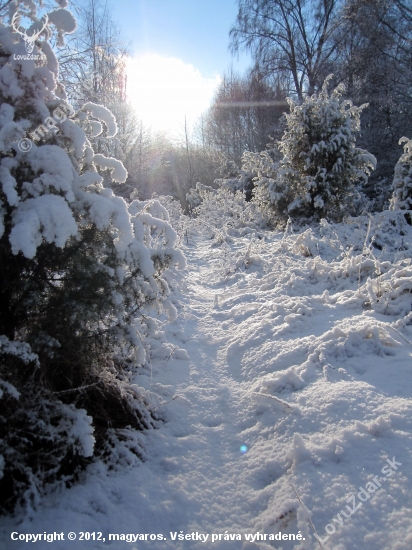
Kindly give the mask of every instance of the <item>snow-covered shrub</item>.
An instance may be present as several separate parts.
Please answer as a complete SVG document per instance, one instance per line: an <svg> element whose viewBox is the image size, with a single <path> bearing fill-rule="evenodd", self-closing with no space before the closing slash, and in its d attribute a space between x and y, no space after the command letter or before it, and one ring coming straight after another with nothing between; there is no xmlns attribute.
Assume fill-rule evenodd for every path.
<svg viewBox="0 0 412 550"><path fill-rule="evenodd" d="M186 227L188 232L189 238L197 233L203 236L207 235L211 240L211 247L221 249L218 260L222 268L222 274L225 279L238 270L247 269L250 265L254 264L256 259L254 254L255 244L261 237L259 230L264 228L266 224L259 208L256 203L245 201L245 194L239 191L234 193L226 188L211 189L207 191L202 185L202 202L193 211L194 217L189 219ZM245 249L240 252L233 252L229 245L235 237L247 237L247 243Z"/></svg>
<svg viewBox="0 0 412 550"><path fill-rule="evenodd" d="M408 211L405 213L405 217L412 226L412 219L410 211L412 210L412 140L405 137L400 139L399 144L404 143L404 152L399 159L395 167L395 171L393 183L393 195L390 204L390 210L401 210Z"/></svg>
<svg viewBox="0 0 412 550"><path fill-rule="evenodd" d="M188 215L184 214L180 201L168 195L162 195L158 196L153 193L153 197L157 199L161 204L167 210L169 217L168 221L176 232L178 236L176 246L181 246L182 243L188 242L191 223L191 219Z"/></svg>
<svg viewBox="0 0 412 550"><path fill-rule="evenodd" d="M273 203L270 191L277 177L277 172L279 164L279 152L276 146L261 152L254 152L246 151L243 156L243 168L250 173L255 173L254 181L253 198L254 202L258 204L264 217L269 221L273 220L274 212L276 212L277 205Z"/></svg>
<svg viewBox="0 0 412 550"><path fill-rule="evenodd" d="M175 249L176 233L169 224L167 211L156 201L127 203L103 185L103 175L118 183L126 181L127 172L119 160L94 153L84 127L107 138L115 135L117 128L113 114L102 106L87 102L76 114L58 81L60 67L49 44L54 25L61 43L64 33L75 28L74 18L67 10L61 8L49 13L49 23L43 31L44 40L36 40L31 58L27 57L23 40L5 20L0 25L0 335L8 348L0 354L0 381L20 394L12 407L5 406L0 415L0 435L3 477L0 481L0 495L16 491L14 503L19 501L28 485L41 488L42 481L63 476L67 482L73 477L77 463L103 448L107 429L146 428L153 422L144 400L129 387L134 367L147 363L150 346L147 341L157 330L159 313L164 312L173 318L175 311L168 297L169 288L163 273L169 265L184 265L184 257ZM94 449L90 441L86 455L70 435L70 423L81 417L90 419L89 431L97 441ZM35 3L22 0L11 4L9 17L18 10L34 21L38 21ZM30 420L30 427L43 426L36 443L13 436ZM61 470L56 465L56 455L48 451L45 440L73 458ZM8 447L16 442L20 463L29 473L24 481L13 465L14 455ZM23 370L14 348L33 354ZM67 429L53 429L67 424ZM33 480L41 472L41 479Z"/></svg>
<svg viewBox="0 0 412 550"><path fill-rule="evenodd" d="M273 214L284 222L289 215L307 218L317 218L328 217L338 220L348 211L357 193L357 186L366 182L370 172L376 165L376 158L366 151L355 147L355 134L360 128L360 113L367 106L355 107L350 100L342 100L343 85L338 86L329 96L327 88L331 75L325 81L320 93L306 98L300 106L289 98L290 113L286 115L286 130L279 144L279 149L283 156L279 163L274 162L270 152L249 156L248 169L258 172L256 199L263 207L273 209Z"/></svg>
<svg viewBox="0 0 412 550"><path fill-rule="evenodd" d="M0 336L0 358L2 379L0 379L0 452L2 467L0 474L1 497L0 502L0 512L8 512L19 506L24 506L27 512L34 508L39 502L46 485L69 483L75 480L82 467L89 463L94 451L95 438L93 434L92 418L82 409L77 408L71 403L65 404L44 388L31 374L39 366L37 357L31 351L27 343L8 340L5 336Z"/></svg>
<svg viewBox="0 0 412 550"><path fill-rule="evenodd" d="M209 229L213 232L224 229L223 233L240 230L243 228L261 228L265 223L259 209L255 203L245 201L245 194L239 191L234 193L228 189L223 187L217 189L207 188L203 185L200 190L202 200L200 204L195 208L193 212L196 217L197 224ZM222 234L221 230L218 234Z"/></svg>
<svg viewBox="0 0 412 550"><path fill-rule="evenodd" d="M167 210L168 216L167 220L168 220L174 229L178 228L181 221L181 217L183 216L183 212L182 207L180 201L169 195L158 195L154 193L152 199L158 200L161 205Z"/></svg>
<svg viewBox="0 0 412 550"><path fill-rule="evenodd" d="M186 195L186 199L187 203L190 213L194 213L195 210L210 193L214 193L215 190L211 187L197 182L195 188L191 188Z"/></svg>
<svg viewBox="0 0 412 550"><path fill-rule="evenodd" d="M217 187L222 187L227 189L234 193L238 191L244 192L246 200L250 201L252 197L252 193L254 186L254 178L256 174L243 169L239 169L237 165L232 161L226 161L220 168L220 173L222 177L214 181Z"/></svg>
<svg viewBox="0 0 412 550"><path fill-rule="evenodd" d="M411 323L412 316L411 307L412 299L411 256L412 228L404 218L402 211L385 211L355 218L348 218L345 223L330 223L324 220L317 224L296 233L288 232L283 239L281 250L305 258L307 271L295 271L296 276L302 283L305 279L314 285L321 283L326 291L324 298L327 303L334 303L333 295L352 286L352 296L349 292L345 298L369 310L373 310L383 315L396 317L398 326L404 326Z"/></svg>

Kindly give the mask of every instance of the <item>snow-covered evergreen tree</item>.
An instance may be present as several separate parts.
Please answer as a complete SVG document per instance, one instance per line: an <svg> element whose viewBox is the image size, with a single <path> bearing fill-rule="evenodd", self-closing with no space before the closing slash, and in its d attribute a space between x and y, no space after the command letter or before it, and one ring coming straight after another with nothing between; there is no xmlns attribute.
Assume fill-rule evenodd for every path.
<svg viewBox="0 0 412 550"><path fill-rule="evenodd" d="M412 224L412 219L410 211L412 210L412 140L402 136L398 144L403 144L404 150L395 167L395 172L393 182L393 195L390 204L390 210L406 210L405 217L410 224Z"/></svg>
<svg viewBox="0 0 412 550"><path fill-rule="evenodd" d="M290 113L286 115L286 130L279 144L279 149L283 156L278 164L274 163L269 153L265 152L249 159L249 169L254 169L258 172L256 198L264 207L270 206L278 218L285 220L289 215L312 218L320 218L328 216L334 219L340 219L350 206L359 185L366 182L370 172L376 165L376 158L366 151L355 147L355 135L360 129L360 113L367 106L355 107L350 100L342 100L343 85L338 86L329 96L327 88L331 75L325 81L320 93L307 97L301 105L288 98Z"/></svg>
<svg viewBox="0 0 412 550"><path fill-rule="evenodd" d="M0 24L0 451L0 508L8 510L20 502L35 503L44 484L60 478L71 479L80 465L97 451L104 449L108 428L148 427L152 421L143 401L129 385L131 368L145 364L150 346L145 340L156 338L158 323L149 311L175 313L168 297L168 285L161 273L171 264L184 265L184 258L174 247L176 234L169 224L167 211L156 201L127 203L103 185L103 174L120 183L126 180L127 172L119 160L94 153L84 127L93 136L115 136L117 128L113 115L103 106L88 102L76 113L66 99L64 88L59 83L59 66L48 40L57 32L59 45L63 45L64 34L75 30L75 21L64 0L55 0L59 6L40 22L35 3L17 0L11 3L8 16ZM33 21L28 37L37 29L41 30L29 56L26 51L16 12Z"/></svg>

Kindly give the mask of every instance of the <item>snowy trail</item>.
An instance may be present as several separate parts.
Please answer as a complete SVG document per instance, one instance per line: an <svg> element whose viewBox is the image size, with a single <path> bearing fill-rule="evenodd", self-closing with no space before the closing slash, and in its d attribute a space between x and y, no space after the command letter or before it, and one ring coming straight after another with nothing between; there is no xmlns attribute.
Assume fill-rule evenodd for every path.
<svg viewBox="0 0 412 550"><path fill-rule="evenodd" d="M178 416L177 421L182 424L182 432L178 434L181 443L175 452L180 459L180 468L169 481L172 486L177 486L189 496L190 500L198 493L199 499L193 515L184 532L195 530L205 533L215 533L228 529L231 533L242 532L249 526L250 514L244 498L250 491L250 484L243 474L246 457L239 451L243 443L242 427L239 423L239 410L245 407L243 401L249 398L240 381L236 381L228 369L226 357L226 347L230 336L215 317L215 297L221 294L210 281L211 273L209 261L204 261L205 253L199 259L197 247L186 252L190 267L191 279L187 281L188 292L184 304L188 321L185 329L192 332L186 344L190 357L190 378L177 389L179 395L185 398L191 404L187 409L187 416ZM239 542L232 547L239 548ZM223 545L228 548L228 541Z"/></svg>
<svg viewBox="0 0 412 550"><path fill-rule="evenodd" d="M168 341L188 352L189 360L177 352L154 359L152 372L143 371L135 382L157 395L167 422L158 429L137 435L145 450L145 460L129 470L109 473L103 464L94 464L81 484L46 499L44 509L17 527L10 521L3 526L0 539L6 540L12 530L26 533L51 532L103 532L106 542L53 543L58 548L197 550L203 548L222 550L267 550L274 548L309 550L320 548L308 520L308 514L294 494L291 483L297 488L324 542L324 550L409 550L412 546L412 520L410 516L412 481L412 388L411 348L392 331L377 328L393 320L361 309L363 298L354 293L357 279L337 279L337 292L321 274L314 280L312 260L284 252L276 239L270 245L256 245L257 257L251 267L224 278L224 252L199 236L184 248L189 268L176 289L179 306L179 318L166 328ZM383 488L346 520L339 515L351 494L356 494L378 473ZM245 541L245 534L302 533L304 541ZM166 540L141 542L108 541L108 534L162 534ZM171 540L171 534L209 533L207 542ZM394 455L401 465L388 480L380 470ZM241 534L242 540L218 540L212 543L210 535ZM242 255L249 239L238 239L232 244ZM46 543L36 543L34 547L41 550L51 547ZM20 550L27 546L16 541L11 547ZM324 527L329 524L335 530L330 537ZM247 453L240 452L241 445L247 445Z"/></svg>

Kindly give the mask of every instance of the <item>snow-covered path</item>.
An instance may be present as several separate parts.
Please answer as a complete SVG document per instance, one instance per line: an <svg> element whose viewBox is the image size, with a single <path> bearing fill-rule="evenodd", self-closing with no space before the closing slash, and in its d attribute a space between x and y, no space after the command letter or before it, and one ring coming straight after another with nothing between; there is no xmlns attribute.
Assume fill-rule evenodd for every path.
<svg viewBox="0 0 412 550"><path fill-rule="evenodd" d="M256 256L248 266L225 277L225 260L222 248L213 248L209 240L197 237L184 249L189 266L177 289L179 316L167 329L167 338L176 348L174 353L153 358L152 372L144 371L136 382L157 396L167 422L158 429L137 436L145 451L145 461L124 472L108 472L102 464L92 466L83 483L46 499L44 509L19 525L9 521L3 524L0 540L7 541L6 548L26 549L26 543L10 542L10 532L102 532L106 542L53 542L56 548L170 549L181 550L202 548L260 550L272 548L311 550L320 546L313 534L306 505L325 549L344 550L351 548L408 550L412 547L411 491L412 487L412 456L411 347L393 330L385 329L394 319L362 309L363 296L355 295L356 278L337 274L332 285L327 264L313 267L313 260L285 251L281 241L255 246ZM339 513L375 475L381 483L353 513ZM162 534L165 541L109 542L108 534ZM207 542L172 540L171 533L209 535ZM268 541L269 534L302 534L303 541ZM381 471L394 456L400 465L387 478ZM232 245L244 258L249 239L236 239ZM267 541L247 542L245 534L266 533ZM42 550L51 547L47 542L36 542L34 547ZM225 533L243 540L224 540ZM212 534L223 539L211 542ZM297 489L301 503L296 497L292 485ZM189 360L178 348L187 350Z"/></svg>
<svg viewBox="0 0 412 550"><path fill-rule="evenodd" d="M177 522L170 529L190 533L195 530L204 533L240 533L251 531L250 521L259 508L265 509L268 498L250 498L255 489L255 482L247 466L248 456L240 448L251 445L247 431L255 421L245 421L241 412L247 409L250 401L250 383L241 376L239 364L227 365L227 346L236 329L230 330L227 321L220 320L222 313L218 302L240 293L227 286L219 287L213 280L212 262L218 260L210 257L209 247L204 248L201 241L195 246L187 248L186 254L189 264L188 277L185 283L185 292L181 299L183 307L181 318L184 325L182 345L188 350L190 358L189 368L176 365L170 369L170 382L177 397L173 405L173 419L165 428L174 438L167 458L161 460L174 466L167 479L168 486L183 498L191 513L183 524L176 515ZM225 540L221 548L239 548L239 542L231 544ZM205 547L191 542L190 548ZM214 547L220 546L215 542Z"/></svg>

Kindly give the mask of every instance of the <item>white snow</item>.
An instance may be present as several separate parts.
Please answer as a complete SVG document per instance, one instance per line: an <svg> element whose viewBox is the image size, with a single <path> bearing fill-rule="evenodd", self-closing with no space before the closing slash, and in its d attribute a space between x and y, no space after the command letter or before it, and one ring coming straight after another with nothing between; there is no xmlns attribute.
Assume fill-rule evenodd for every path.
<svg viewBox="0 0 412 550"><path fill-rule="evenodd" d="M107 127L107 137L114 137L117 132L117 124L114 115L107 108L102 105L96 104L92 102L88 102L83 105L82 110L89 112L92 116L99 120L99 121L104 122Z"/></svg>
<svg viewBox="0 0 412 550"><path fill-rule="evenodd" d="M161 335L153 337L151 368L142 369L134 381L136 393L145 395L167 421L154 430L134 434L134 444L141 450L144 460L138 461L125 445L116 448L119 463L111 472L102 462L93 463L79 485L48 496L35 515L1 520L0 538L7 548L26 549L25 541L10 541L10 533L66 532L66 542L53 541L53 548L135 550L202 549L267 550L273 548L311 550L322 547L326 550L409 550L412 546L411 492L412 426L411 230L405 223L404 236L391 232L386 221L397 213L382 213L368 224L368 219L349 220L347 225L327 224L295 233L289 223L285 233L232 229L223 239L195 218L182 245L188 264L182 280L168 272L172 289L171 302L177 310L177 318L163 329L170 347L154 345ZM67 542L67 532L101 532L106 541ZM299 533L305 540L268 540L269 535ZM208 541L179 540L179 534L209 534ZM142 541L131 536L138 534L164 535L165 540ZM108 542L109 533L129 535L121 541ZM41 550L52 547L47 541L37 541L32 547ZM136 203L130 210L136 224L139 219ZM84 434L85 451L91 443L91 434ZM149 212L139 211L149 222ZM382 249L372 247L372 238ZM321 541L315 539L312 523Z"/></svg>
<svg viewBox="0 0 412 550"><path fill-rule="evenodd" d="M67 5L64 3L60 3L63 8L54 10L48 13L48 18L49 24L53 24L56 28L58 32L57 34L58 38L58 46L62 48L65 44L64 39L64 35L73 33L76 29L77 25L76 21L73 15L67 10L63 9Z"/></svg>
<svg viewBox="0 0 412 550"><path fill-rule="evenodd" d="M113 181L121 183L125 182L127 178L127 171L124 167L120 160L110 157L106 157L100 154L95 154L92 161L103 169L111 169L111 177Z"/></svg>
<svg viewBox="0 0 412 550"><path fill-rule="evenodd" d="M49 243L53 242L59 247L63 247L70 236L76 236L78 229L71 210L64 198L59 196L50 194L28 199L20 202L18 206L13 213L13 226L9 238L13 253L16 254L21 250L26 258L33 258L43 239Z"/></svg>
<svg viewBox="0 0 412 550"><path fill-rule="evenodd" d="M7 354L14 355L22 360L26 364L33 361L38 365L38 356L31 351L30 345L24 342L20 342L15 340L10 340L4 335L0 335L0 350ZM11 385L2 381L6 388L11 388ZM8 391L18 398L17 394L19 393L14 389L15 394L11 391Z"/></svg>
<svg viewBox="0 0 412 550"><path fill-rule="evenodd" d="M77 26L76 21L72 14L68 10L64 9L57 9L48 13L48 18L49 22L55 25L58 30L67 33L73 33Z"/></svg>

